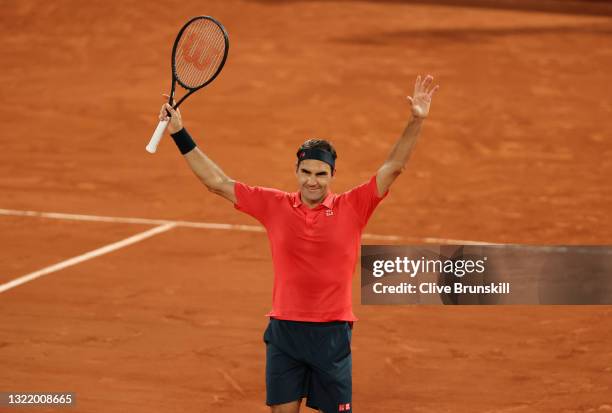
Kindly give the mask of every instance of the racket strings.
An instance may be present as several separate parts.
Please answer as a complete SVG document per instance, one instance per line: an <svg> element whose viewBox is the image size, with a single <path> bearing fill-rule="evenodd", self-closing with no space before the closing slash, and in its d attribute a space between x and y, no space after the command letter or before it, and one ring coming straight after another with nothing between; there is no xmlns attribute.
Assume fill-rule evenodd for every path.
<svg viewBox="0 0 612 413"><path fill-rule="evenodd" d="M204 43L205 47L198 44L194 47L196 51L202 50L200 59L193 61L188 65L177 70L177 75L184 84L192 88L196 88L205 83L216 73L223 57L223 52L224 42L217 39L215 43L203 39L198 43ZM205 49L198 49L200 47Z"/></svg>
<svg viewBox="0 0 612 413"><path fill-rule="evenodd" d="M196 87L204 83L214 75L221 61L223 54L223 39L218 36L214 38L214 34L210 36L201 36L199 40L198 45L194 47L196 54L199 47L203 49L201 53L200 58L196 63L192 62L185 74L187 79L193 79L193 83L198 85ZM220 39L222 43L218 43Z"/></svg>
<svg viewBox="0 0 612 413"><path fill-rule="evenodd" d="M199 27L194 27L188 34L187 40L182 48L182 60L183 65L177 67L177 72L181 80L185 79L184 83L188 85L195 84L199 85L201 80L205 78L207 66L203 64L203 59L207 59L211 43L206 35L209 33L203 30L199 31ZM179 71L179 67L184 70Z"/></svg>
<svg viewBox="0 0 612 413"><path fill-rule="evenodd" d="M213 22L207 19L200 19L195 21L185 29L177 46L175 53L175 71L177 79L185 86L195 89L208 82L217 72L222 62L225 53L226 43L223 31Z"/></svg>

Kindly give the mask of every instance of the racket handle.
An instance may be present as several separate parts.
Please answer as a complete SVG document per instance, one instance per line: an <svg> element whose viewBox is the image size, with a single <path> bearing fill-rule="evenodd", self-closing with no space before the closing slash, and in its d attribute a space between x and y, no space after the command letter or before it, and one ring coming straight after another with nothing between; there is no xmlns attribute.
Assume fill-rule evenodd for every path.
<svg viewBox="0 0 612 413"><path fill-rule="evenodd" d="M158 124L146 148L147 152L152 154L156 152L159 143L164 133L169 121L165 120L161 120Z"/></svg>

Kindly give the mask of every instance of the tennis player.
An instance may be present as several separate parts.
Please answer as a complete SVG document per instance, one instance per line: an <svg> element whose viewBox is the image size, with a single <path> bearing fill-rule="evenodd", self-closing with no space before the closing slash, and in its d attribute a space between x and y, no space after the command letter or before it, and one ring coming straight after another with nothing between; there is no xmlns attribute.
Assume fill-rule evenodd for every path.
<svg viewBox="0 0 612 413"><path fill-rule="evenodd" d="M362 232L374 210L388 192L389 188L403 170L429 111L432 96L439 86L433 84L433 76L417 77L413 95L406 98L411 102L412 115L402 135L395 144L385 162L368 181L343 194L335 194L329 189L335 174L336 151L327 140L309 139L297 150L296 169L298 191L291 193L269 188L251 186L232 180L209 158L201 151L183 126L180 113L167 104L160 110L160 120L168 120L167 110L171 115L168 130L194 173L210 191L232 202L235 208L256 218L266 229L270 242L274 271L273 300L269 323L263 337L266 345L266 403L273 413L298 413L303 397L307 406L325 413L352 412L352 372L351 339L353 323L356 319L352 311L352 279Z"/></svg>

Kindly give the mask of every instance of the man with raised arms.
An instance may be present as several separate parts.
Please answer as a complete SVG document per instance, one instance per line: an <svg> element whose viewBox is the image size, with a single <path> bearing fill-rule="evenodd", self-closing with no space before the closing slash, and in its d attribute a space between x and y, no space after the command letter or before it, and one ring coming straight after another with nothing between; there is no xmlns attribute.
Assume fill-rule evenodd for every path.
<svg viewBox="0 0 612 413"><path fill-rule="evenodd" d="M275 189L247 185L231 179L205 154L200 150L183 126L180 113L166 103L160 110L160 120L170 120L168 130L192 170L210 191L230 201L235 208L256 218L266 229L270 242L274 271L273 297L269 323L264 335L266 346L266 403L273 413L298 413L303 397L307 406L325 413L352 412L352 363L350 343L355 316L352 310L352 280L362 232L373 212L404 168L429 110L432 97L438 86L434 86L432 76L423 77L417 77L413 95L408 97L411 107L411 117L402 135L393 146L386 160L368 181L344 193L336 194L329 189L335 174L336 151L329 141L317 139L306 140L296 152L296 173L298 191L289 193Z"/></svg>

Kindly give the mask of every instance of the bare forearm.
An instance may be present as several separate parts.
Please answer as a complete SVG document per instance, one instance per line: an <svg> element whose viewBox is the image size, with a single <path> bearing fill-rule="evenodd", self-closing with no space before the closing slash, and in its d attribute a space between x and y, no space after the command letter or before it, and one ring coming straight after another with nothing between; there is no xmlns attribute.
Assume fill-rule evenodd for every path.
<svg viewBox="0 0 612 413"><path fill-rule="evenodd" d="M384 163L377 172L376 178L378 194L381 196L386 193L391 185L404 169L407 162L415 145L421 130L423 121L428 116L432 96L439 86L432 84L433 80L433 76L427 75L424 80L419 76L417 77L413 96L406 96L411 104L411 117L403 133L394 145L389 155Z"/></svg>
<svg viewBox="0 0 612 413"><path fill-rule="evenodd" d="M218 165L217 165L197 147L183 156L197 177L211 190L217 188L230 181L230 180L221 169Z"/></svg>
<svg viewBox="0 0 612 413"><path fill-rule="evenodd" d="M413 148L419 136L423 121L423 118L419 118L412 116L410 120L405 128L403 133L399 139L397 140L385 162L386 166L393 169L397 169L399 173L405 166L409 158Z"/></svg>
<svg viewBox="0 0 612 413"><path fill-rule="evenodd" d="M387 159L377 172L377 187L380 197L388 190L390 186L403 171L419 135L423 120L424 119L412 116L400 138L395 143Z"/></svg>

